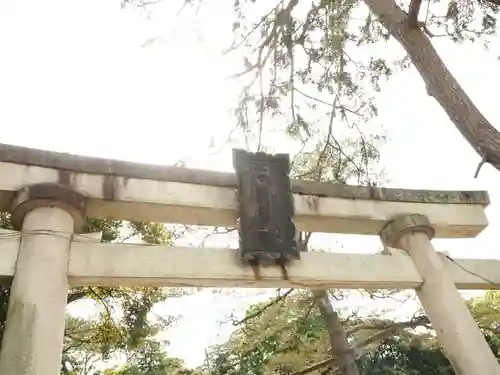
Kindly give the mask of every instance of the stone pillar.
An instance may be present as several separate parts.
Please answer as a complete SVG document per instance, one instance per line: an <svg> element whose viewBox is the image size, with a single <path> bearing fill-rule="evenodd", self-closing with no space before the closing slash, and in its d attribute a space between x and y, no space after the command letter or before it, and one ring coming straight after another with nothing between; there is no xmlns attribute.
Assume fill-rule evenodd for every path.
<svg viewBox="0 0 500 375"><path fill-rule="evenodd" d="M0 375L58 375L60 371L65 324L65 313L68 289L68 281L67 276L69 251L72 234L84 227L85 198L80 194L63 185L51 184L37 184L28 187L19 192L14 200L12 215L14 225L22 230L22 238L16 265L16 270L12 285L7 319L0 356Z"/></svg>
<svg viewBox="0 0 500 375"><path fill-rule="evenodd" d="M434 232L427 218L422 215L407 215L398 218L388 224L381 232L382 241L389 246L407 251L423 279L423 283L416 291L419 298L431 322L443 351L455 370L456 375L500 375L500 367L468 309L455 286L451 277L446 271L441 257L434 249L430 241L434 237Z"/></svg>

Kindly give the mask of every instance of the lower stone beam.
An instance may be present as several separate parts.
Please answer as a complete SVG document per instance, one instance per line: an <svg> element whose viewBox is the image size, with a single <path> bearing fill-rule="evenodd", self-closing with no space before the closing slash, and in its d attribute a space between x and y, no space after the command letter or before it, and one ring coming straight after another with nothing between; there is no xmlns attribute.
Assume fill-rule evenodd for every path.
<svg viewBox="0 0 500 375"><path fill-rule="evenodd" d="M94 243L83 236L76 235L71 245L68 274L70 286L147 286L248 287L256 288L279 287L309 288L314 287L349 289L377 288L398 289L413 289L422 285L422 279L409 256L403 255L380 255L312 252L301 254L301 260L292 262L288 267L289 280L284 280L279 266L262 267L257 279L251 267L240 262L238 253L235 249L189 248L127 244L114 244ZM442 259L457 288L462 289L500 289L500 260L486 259L458 259L452 262L443 255ZM0 278L7 282L13 278L20 235L13 232L7 236L0 234Z"/></svg>

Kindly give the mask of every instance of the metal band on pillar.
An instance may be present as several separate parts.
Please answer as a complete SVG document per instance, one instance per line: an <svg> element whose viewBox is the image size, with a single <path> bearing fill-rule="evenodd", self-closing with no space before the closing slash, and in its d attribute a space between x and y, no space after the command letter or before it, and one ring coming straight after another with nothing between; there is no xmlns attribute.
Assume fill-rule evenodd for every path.
<svg viewBox="0 0 500 375"><path fill-rule="evenodd" d="M399 240L406 234L413 232L422 232L426 233L430 240L434 237L435 231L432 227L429 220L425 215L417 214L410 214L402 216L396 218L390 222L381 230L380 235L381 238L384 243L391 247L398 247Z"/></svg>

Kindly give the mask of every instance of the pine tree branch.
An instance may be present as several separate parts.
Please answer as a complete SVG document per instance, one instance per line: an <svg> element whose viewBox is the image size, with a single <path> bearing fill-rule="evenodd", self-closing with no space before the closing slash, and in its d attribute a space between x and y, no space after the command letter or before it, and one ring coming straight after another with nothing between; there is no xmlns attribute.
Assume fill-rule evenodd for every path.
<svg viewBox="0 0 500 375"><path fill-rule="evenodd" d="M382 329L374 334L358 343L356 349L360 352L368 345L376 343L380 343L389 338L393 334L400 330L407 328L415 328L419 326L424 326L428 328L429 319L425 316L421 316L404 322L396 322L392 324L382 326L365 324L355 327L361 329ZM332 357L293 373L290 375L305 375L324 367L335 364L340 359L333 355ZM358 330L352 330L351 333Z"/></svg>
<svg viewBox="0 0 500 375"><path fill-rule="evenodd" d="M420 9L422 4L422 0L411 0L409 8L407 21L409 26L413 28L419 27L418 26L418 17Z"/></svg>
<svg viewBox="0 0 500 375"><path fill-rule="evenodd" d="M347 339L346 333L342 326L339 315L333 308L330 301L327 290L323 289L317 290L311 290L314 302L319 310L328 333L331 348L331 352L336 361L339 363L340 371L342 375L359 375L359 370L355 361L356 359L355 348L351 348ZM308 252L308 243L313 233L309 232L303 233L302 231L299 235L299 245L300 251ZM308 370L305 374L314 370Z"/></svg>
<svg viewBox="0 0 500 375"><path fill-rule="evenodd" d="M370 10L378 17L381 22L406 51L410 57L414 66L421 76L426 85L428 94L436 100L446 113L457 129L483 160L482 164L489 163L500 172L500 133L485 117L449 70L424 32L418 28L410 29L404 25L408 15L392 0L363 0ZM495 4L500 3L500 0L487 0Z"/></svg>
<svg viewBox="0 0 500 375"><path fill-rule="evenodd" d="M246 322L259 316L263 313L269 308L281 301L283 300L295 290L293 289L289 289L288 291L272 300L261 308L255 312L247 316L241 320L234 323L235 326L240 325Z"/></svg>
<svg viewBox="0 0 500 375"><path fill-rule="evenodd" d="M296 372L295 372L290 375L305 375L334 363L337 361L337 357L332 357L328 359L327 359L315 364Z"/></svg>
<svg viewBox="0 0 500 375"><path fill-rule="evenodd" d="M326 290L313 290L312 293L316 304L320 312L329 335L329 339L332 352L336 357L342 375L359 375L359 370L355 361L356 359L356 350L349 345L346 333L342 326L338 313L333 309Z"/></svg>
<svg viewBox="0 0 500 375"><path fill-rule="evenodd" d="M67 304L69 304L83 298L87 295L88 291L84 290L82 291L80 291L68 294L67 299Z"/></svg>

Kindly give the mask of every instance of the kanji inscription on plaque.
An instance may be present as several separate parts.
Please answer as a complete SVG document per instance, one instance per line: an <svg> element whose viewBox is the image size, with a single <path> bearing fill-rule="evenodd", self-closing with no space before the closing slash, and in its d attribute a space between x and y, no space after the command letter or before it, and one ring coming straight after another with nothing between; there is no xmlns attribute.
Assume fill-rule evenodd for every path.
<svg viewBox="0 0 500 375"><path fill-rule="evenodd" d="M300 258L297 242L295 226L293 222L294 208L290 177L290 160L288 154L277 154L273 155L261 152L252 153L237 149L233 149L233 164L236 172L238 191L237 191L239 207L239 229L241 259L258 262L260 264L272 264Z"/></svg>

